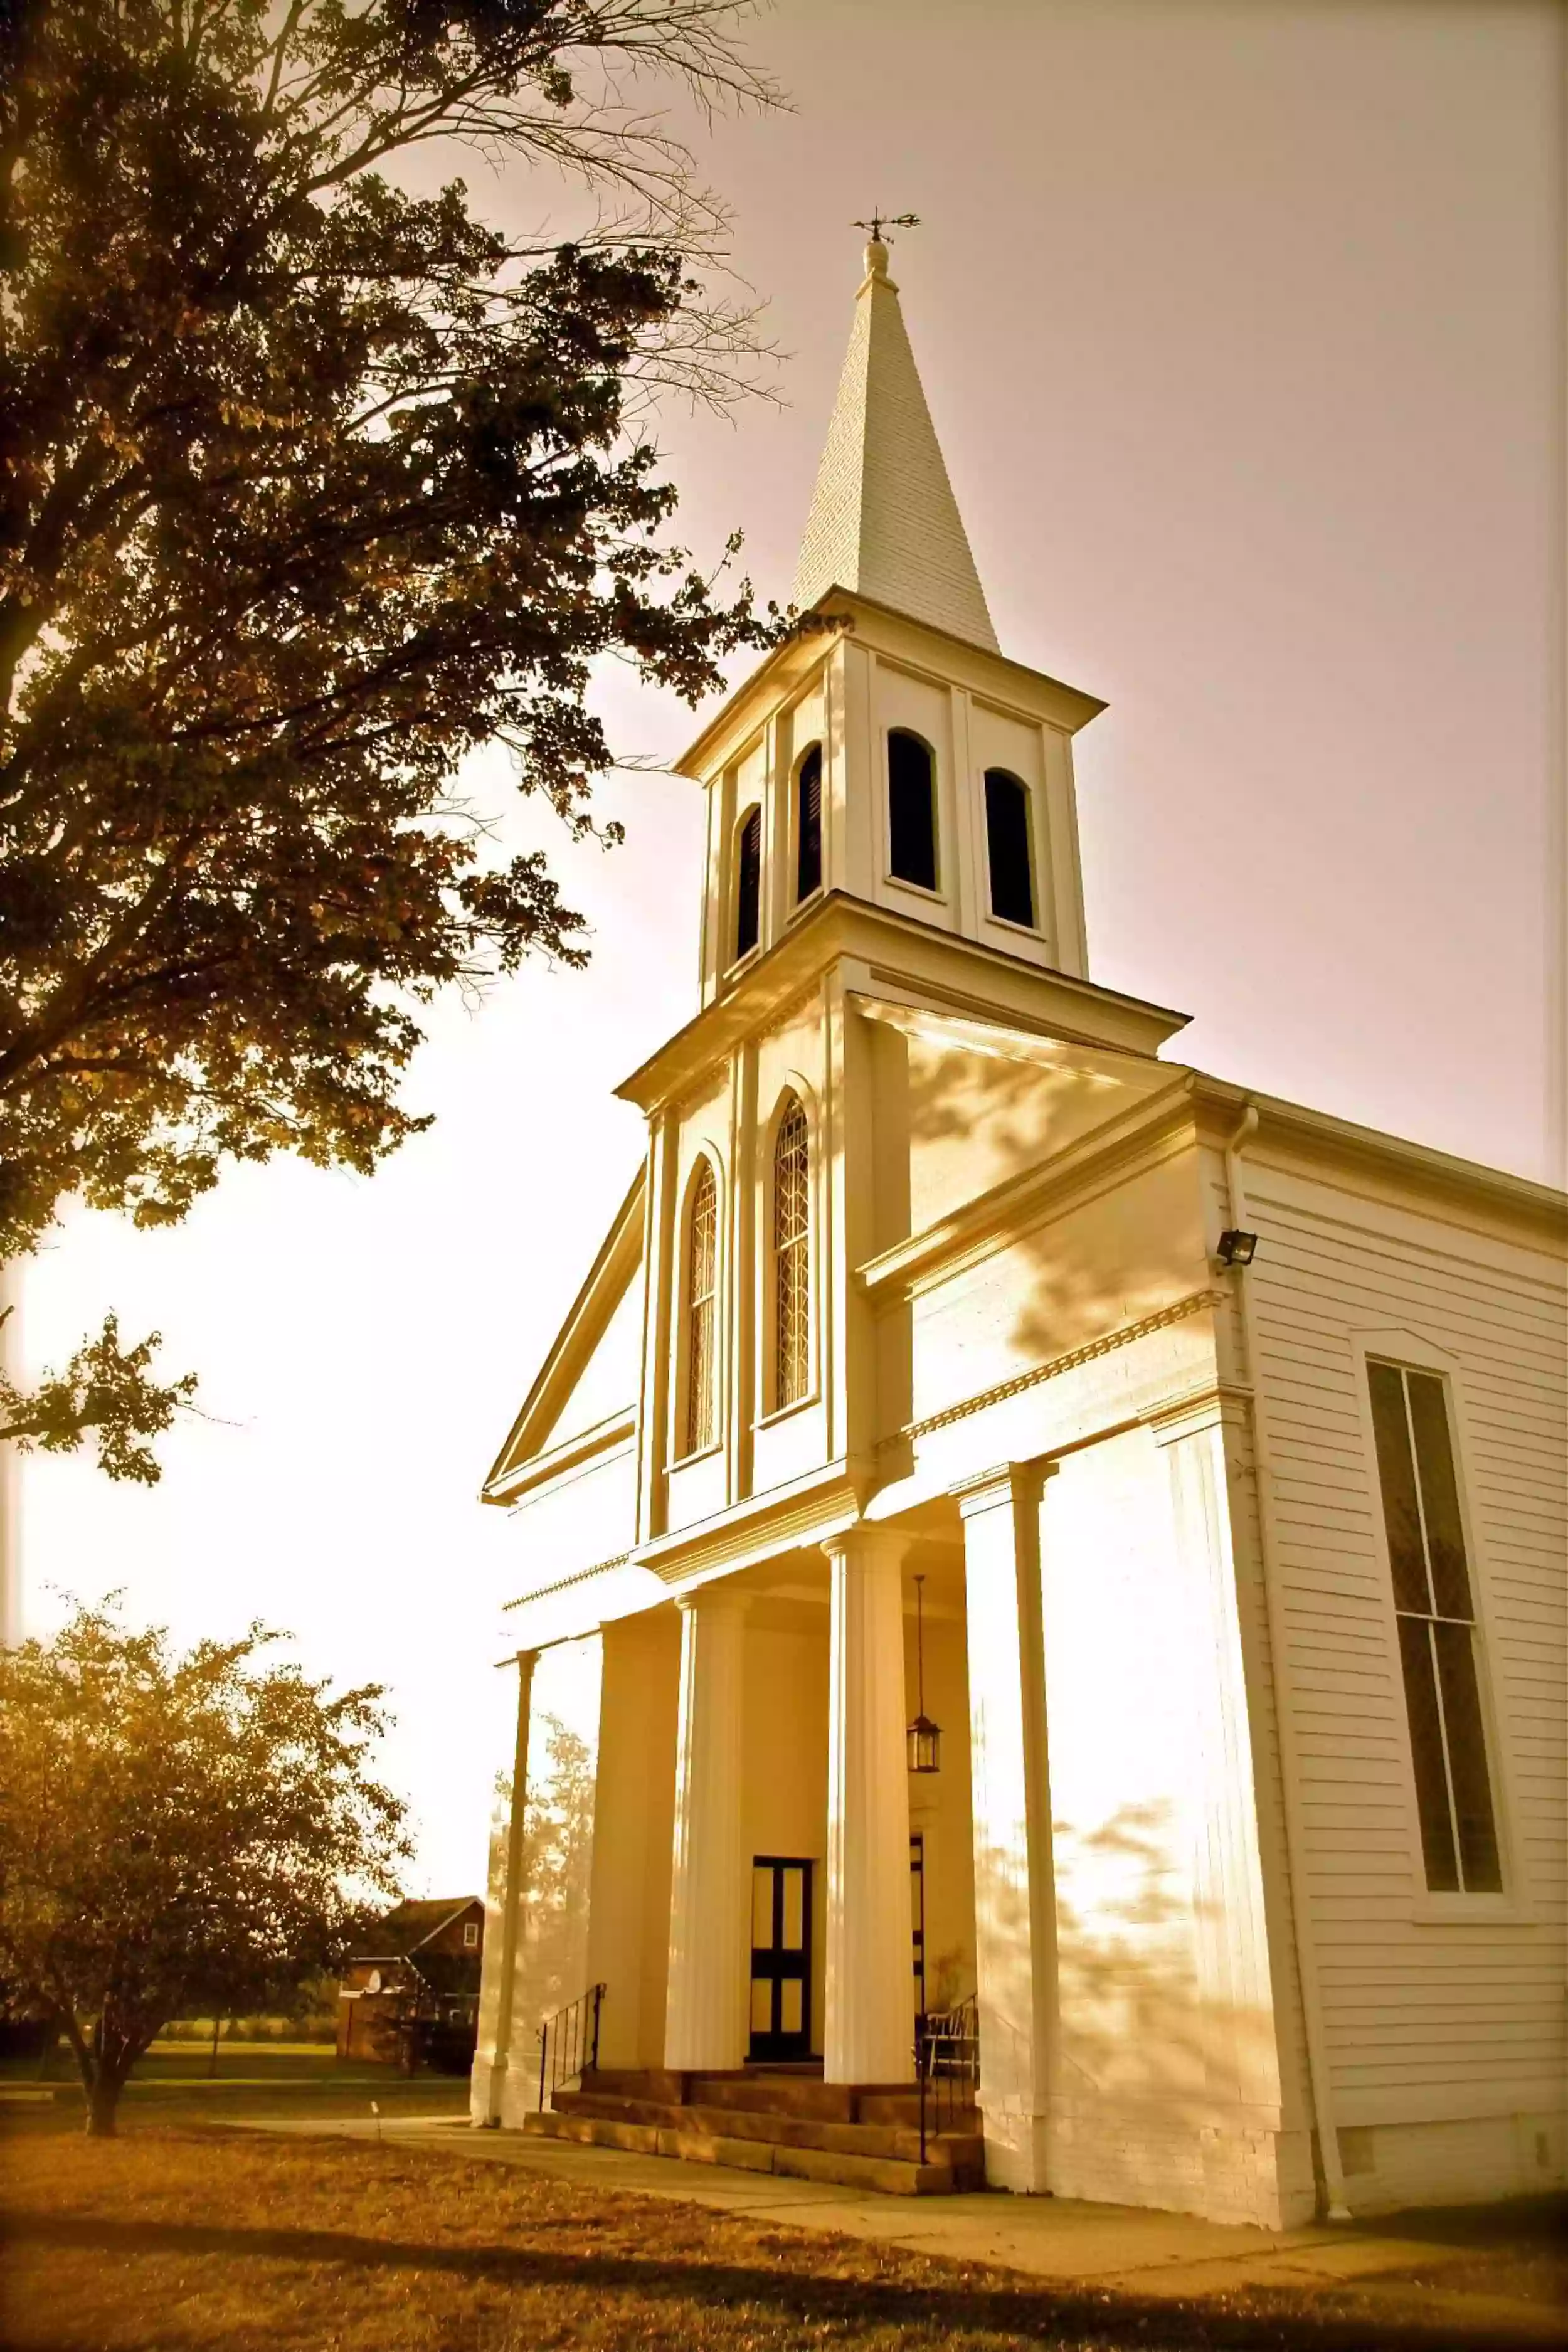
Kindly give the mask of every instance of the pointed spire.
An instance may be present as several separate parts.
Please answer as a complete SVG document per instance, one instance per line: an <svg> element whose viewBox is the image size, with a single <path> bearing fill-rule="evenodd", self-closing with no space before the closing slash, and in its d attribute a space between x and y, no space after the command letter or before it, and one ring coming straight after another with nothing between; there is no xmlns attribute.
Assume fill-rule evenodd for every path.
<svg viewBox="0 0 1568 2352"><path fill-rule="evenodd" d="M994 651L999 650L971 551L935 435L888 266L888 247L875 238L865 249L866 276L858 290L853 327L800 552L793 599L804 610L833 585L855 592Z"/></svg>

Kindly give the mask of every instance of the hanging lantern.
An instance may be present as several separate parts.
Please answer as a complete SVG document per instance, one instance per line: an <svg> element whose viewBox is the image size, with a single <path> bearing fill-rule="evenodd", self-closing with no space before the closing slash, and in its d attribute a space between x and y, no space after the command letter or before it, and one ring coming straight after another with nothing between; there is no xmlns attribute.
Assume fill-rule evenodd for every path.
<svg viewBox="0 0 1568 2352"><path fill-rule="evenodd" d="M923 1694L923 1575L914 1577L917 1602L917 1716L907 1728L908 1769L912 1774L936 1774L940 1769L940 1727L925 1714Z"/></svg>

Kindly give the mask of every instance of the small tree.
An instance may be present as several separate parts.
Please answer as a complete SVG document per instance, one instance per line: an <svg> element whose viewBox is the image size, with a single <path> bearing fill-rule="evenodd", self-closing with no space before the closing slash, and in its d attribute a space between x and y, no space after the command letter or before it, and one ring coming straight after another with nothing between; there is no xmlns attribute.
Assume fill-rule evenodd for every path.
<svg viewBox="0 0 1568 2352"><path fill-rule="evenodd" d="M240 2014L279 1999L307 1977L338 1967L376 1899L395 1895L397 1864L407 1857L404 1803L368 1772L369 1753L386 1721L375 1685L338 1693L261 1655L275 1636L258 1625L234 1643L204 1642L179 1656L163 1631L128 1632L110 1608L80 1608L51 1643L30 1640L0 1655L0 1975L14 2000L45 2005L70 2041L87 2095L87 2131L112 2135L120 2095L136 2063L165 2023L183 2013Z"/></svg>

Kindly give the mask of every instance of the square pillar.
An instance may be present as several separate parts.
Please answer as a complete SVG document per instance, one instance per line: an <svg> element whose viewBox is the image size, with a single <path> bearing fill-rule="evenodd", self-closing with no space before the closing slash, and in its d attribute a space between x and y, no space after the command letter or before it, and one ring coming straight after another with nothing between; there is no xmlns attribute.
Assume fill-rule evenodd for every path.
<svg viewBox="0 0 1568 2352"><path fill-rule="evenodd" d="M717 2072L741 2068L748 2053L750 1990L750 1879L742 1847L742 1795L744 1620L748 1597L723 1582L677 1597L681 1617L678 1746L664 2064L672 2071Z"/></svg>
<svg viewBox="0 0 1568 2352"><path fill-rule="evenodd" d="M1048 2117L1058 2004L1056 1931L1039 1556L1039 1501L1048 1465L1001 1465L954 1490L963 1522L971 1746L976 1968L980 2025L980 2090L988 2183L1015 2191L1045 2191L1048 2187Z"/></svg>
<svg viewBox="0 0 1568 2352"><path fill-rule="evenodd" d="M823 1542L831 1574L825 2081L897 2084L913 2080L913 1991L901 1565L907 1539L884 1528L858 1526Z"/></svg>
<svg viewBox="0 0 1568 2352"><path fill-rule="evenodd" d="M531 1691L537 1651L518 1654L519 1689L510 1811L504 1828L491 1847L476 2052L470 2076L470 2120L476 2126L494 2126L500 2121L512 2037L522 1891L522 1871Z"/></svg>

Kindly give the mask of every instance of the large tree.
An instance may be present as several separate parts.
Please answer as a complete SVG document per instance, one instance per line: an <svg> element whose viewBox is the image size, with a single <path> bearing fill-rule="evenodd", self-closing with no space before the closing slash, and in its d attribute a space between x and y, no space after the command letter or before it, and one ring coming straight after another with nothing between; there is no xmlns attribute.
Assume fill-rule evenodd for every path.
<svg viewBox="0 0 1568 2352"><path fill-rule="evenodd" d="M113 2134L119 2098L133 2067L164 2023L184 2014L243 2014L339 1966L377 1898L392 1895L406 1853L403 1802L372 1776L369 1756L384 1726L377 1686L336 1693L262 1655L272 1636L257 1627L235 1643L203 1642L180 1656L162 1631L129 1632L108 1609L80 1609L51 1643L31 1640L0 1654L0 1978L14 2002L54 2019L69 2040L84 2083L89 2133Z"/></svg>
<svg viewBox="0 0 1568 2352"><path fill-rule="evenodd" d="M649 434L649 386L724 397L746 328L692 270L707 217L659 121L623 103L616 79L673 70L703 100L768 97L732 44L733 0L12 0L0 136L0 1261L32 1248L71 1194L152 1224L180 1219L227 1160L287 1150L367 1171L423 1121L398 1097L426 1004L439 990L510 970L530 950L580 962L583 931L538 851L507 857L453 784L466 753L498 740L513 753L517 781L582 833L611 750L584 700L592 664L615 654L691 700L718 684L722 656L769 633L742 586L725 603L665 534L675 500ZM546 251L483 223L458 179L437 188L429 161L463 145L578 173L620 204L592 236ZM178 1403L107 1332L95 1343L132 1432L153 1432ZM37 1440L38 1400L0 1395L0 1435ZM57 1381L52 1444L75 1428Z"/></svg>

